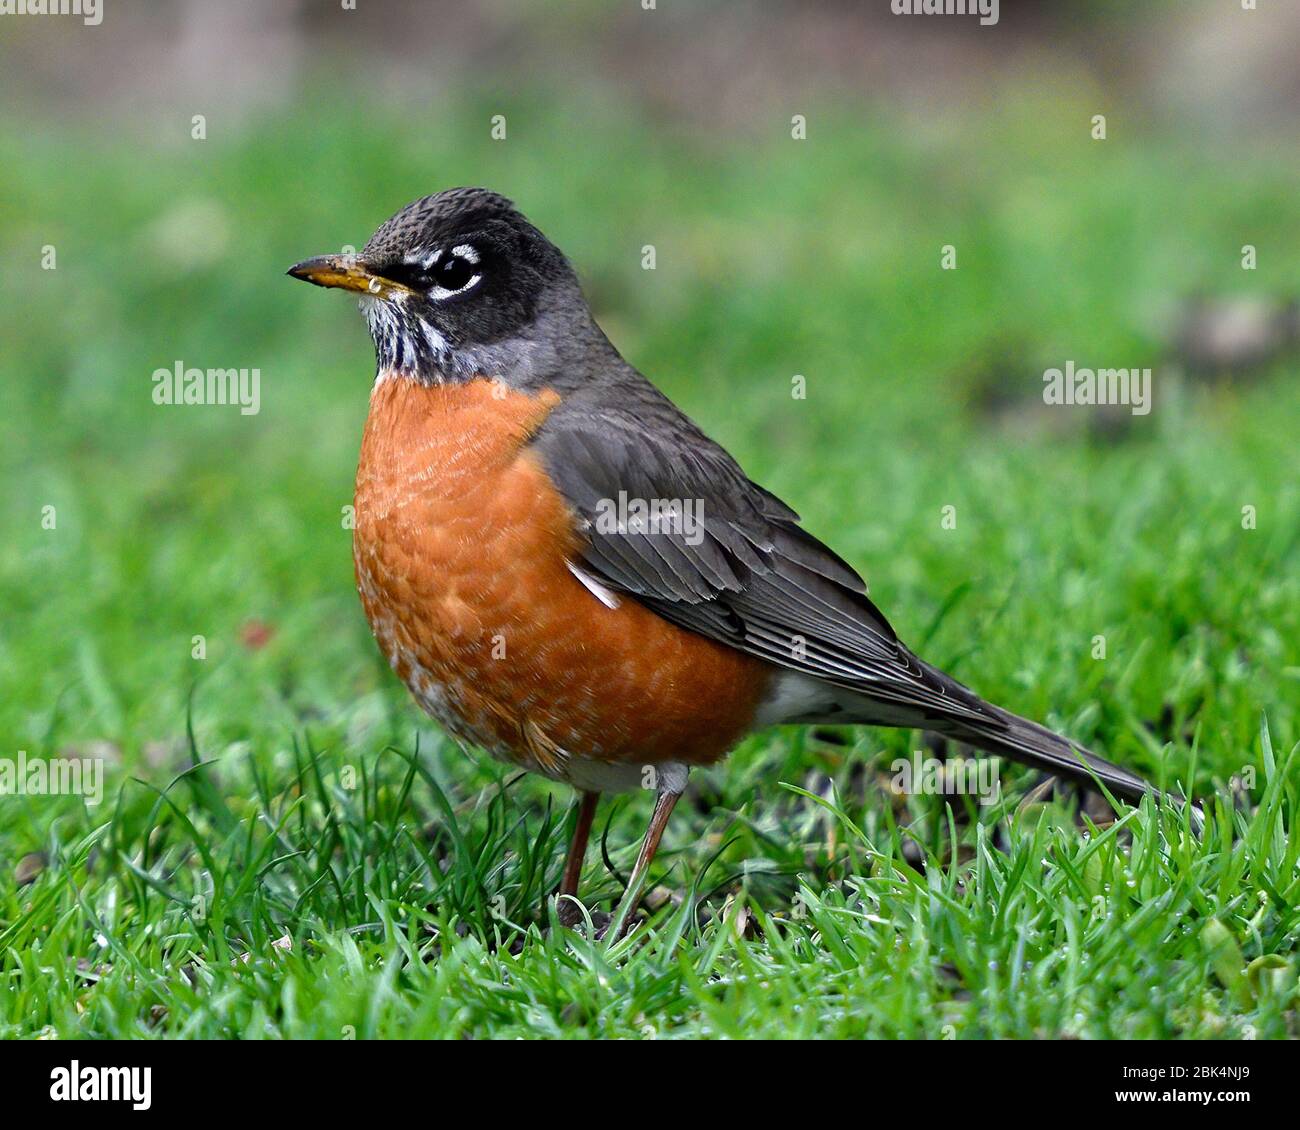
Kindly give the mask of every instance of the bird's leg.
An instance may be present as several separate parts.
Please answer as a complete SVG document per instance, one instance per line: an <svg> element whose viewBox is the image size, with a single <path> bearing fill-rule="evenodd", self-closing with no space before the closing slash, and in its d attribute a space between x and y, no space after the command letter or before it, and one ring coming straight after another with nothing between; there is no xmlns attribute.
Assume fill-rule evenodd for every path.
<svg viewBox="0 0 1300 1130"><path fill-rule="evenodd" d="M608 934L613 941L622 936L628 922L639 904L649 867L652 862L673 809L685 786L685 773L664 773L661 777L655 809L650 821L626 891L620 903Z"/></svg>
<svg viewBox="0 0 1300 1130"><path fill-rule="evenodd" d="M599 797L598 792L582 791L573 835L566 860L559 892L560 900L557 911L560 922L564 925L574 925L581 917L579 909L564 896L576 896L589 838Z"/></svg>

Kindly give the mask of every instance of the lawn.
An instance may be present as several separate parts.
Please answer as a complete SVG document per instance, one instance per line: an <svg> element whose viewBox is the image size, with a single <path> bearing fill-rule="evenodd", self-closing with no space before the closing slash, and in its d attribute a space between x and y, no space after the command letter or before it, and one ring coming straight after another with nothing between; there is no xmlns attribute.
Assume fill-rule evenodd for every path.
<svg viewBox="0 0 1300 1130"><path fill-rule="evenodd" d="M415 135L399 107L316 101L310 113L157 138L0 122L4 537L0 552L0 757L103 757L105 796L0 797L0 1036L405 1037L625 1036L1285 1037L1300 1031L1300 842L1291 837L1300 772L1300 385L1294 353L1230 375L1182 373L1171 340L1179 304L1191 293L1270 298L1300 293L1298 153L1281 149L1215 156L1139 122L1092 142L1084 105L1030 98L956 128L812 107L808 141L792 140L787 121L726 138L663 130L629 105L568 102L541 94L518 102L505 143L489 138L490 102L450 102ZM295 260L355 244L408 199L459 182L504 190L571 256L614 343L868 578L873 597L912 646L996 702L1049 723L1158 781L1207 797L1203 838L1169 807L1114 813L1009 767L997 805L891 794L889 764L921 745L920 735L877 730L767 731L694 780L657 861L649 921L617 946L557 927L540 910L560 871L573 795L461 750L421 716L376 653L353 589L346 511L371 375L370 343L352 303L282 277ZM1153 367L1153 409L1145 416L1043 405L1041 373L1065 364ZM604 800L581 889L607 910L630 868L651 798ZM259 369L261 410L154 404L152 373L176 365ZM1241 270L1242 245L1259 247L1258 270ZM940 270L942 246L956 248L957 270Z"/></svg>

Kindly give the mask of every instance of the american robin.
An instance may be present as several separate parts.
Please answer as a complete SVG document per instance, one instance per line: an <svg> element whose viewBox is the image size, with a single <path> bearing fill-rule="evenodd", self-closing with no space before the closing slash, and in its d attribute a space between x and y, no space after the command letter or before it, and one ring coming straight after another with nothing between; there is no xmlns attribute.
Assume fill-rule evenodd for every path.
<svg viewBox="0 0 1300 1130"><path fill-rule="evenodd" d="M354 563L363 608L381 649L421 706L453 734L504 761L573 785L582 795L559 893L575 897L598 794L652 786L658 799L613 929L620 930L635 909L650 863L691 767L718 761L748 732L775 724L863 724L920 728L1084 782L1098 781L1128 801L1152 790L1146 782L1049 730L991 704L908 650L870 599L855 569L800 526L797 512L749 479L737 463L621 356L596 323L568 259L505 198L482 188L456 188L416 200L382 225L359 254L312 258L289 269L297 279L357 292L376 348L377 369L356 477Z"/></svg>

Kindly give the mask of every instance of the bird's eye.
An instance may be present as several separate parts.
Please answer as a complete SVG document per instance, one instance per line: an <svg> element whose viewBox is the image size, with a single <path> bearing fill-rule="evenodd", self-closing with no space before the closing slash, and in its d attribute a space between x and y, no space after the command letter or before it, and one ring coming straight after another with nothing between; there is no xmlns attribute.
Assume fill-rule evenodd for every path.
<svg viewBox="0 0 1300 1130"><path fill-rule="evenodd" d="M478 282L482 274L479 251L468 244L458 244L446 252L436 251L426 257L417 257L415 253L391 269L391 277L417 291L424 292L433 301L440 301L471 288Z"/></svg>
<svg viewBox="0 0 1300 1130"><path fill-rule="evenodd" d="M449 292L456 292L468 286L477 275L476 266L466 258L455 254L450 254L441 259L435 266L432 272L433 281L436 285Z"/></svg>

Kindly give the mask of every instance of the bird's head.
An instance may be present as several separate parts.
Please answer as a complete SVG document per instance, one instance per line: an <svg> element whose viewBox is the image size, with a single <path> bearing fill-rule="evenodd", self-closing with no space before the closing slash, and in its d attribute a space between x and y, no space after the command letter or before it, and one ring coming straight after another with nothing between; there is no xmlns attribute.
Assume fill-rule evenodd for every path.
<svg viewBox="0 0 1300 1130"><path fill-rule="evenodd" d="M392 372L432 384L484 376L523 386L546 381L547 371L561 365L572 340L589 336L595 328L572 269L563 254L504 197L480 188L453 188L414 201L383 223L357 255L323 255L297 264L287 273L318 285L357 292L374 341L379 377Z"/></svg>

